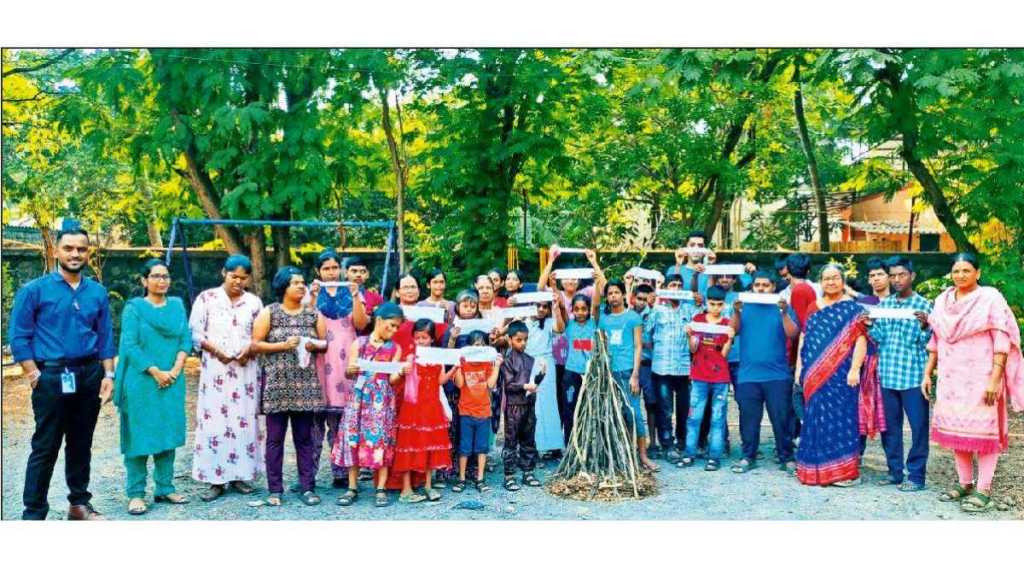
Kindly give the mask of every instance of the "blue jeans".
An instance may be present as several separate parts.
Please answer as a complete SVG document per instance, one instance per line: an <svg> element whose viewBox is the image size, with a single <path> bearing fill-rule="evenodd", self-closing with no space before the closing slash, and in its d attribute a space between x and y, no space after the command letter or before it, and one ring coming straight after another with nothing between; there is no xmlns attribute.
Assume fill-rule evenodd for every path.
<svg viewBox="0 0 1024 576"><path fill-rule="evenodd" d="M910 482L921 485L925 484L926 467L929 451L929 404L918 386L907 390L893 390L882 387L882 394L887 430L881 433L882 446L885 452L890 475L898 482L902 482L904 478L903 445L903 431L904 413L909 422L911 430L911 445L906 461L906 468Z"/></svg>
<svg viewBox="0 0 1024 576"><path fill-rule="evenodd" d="M686 419L684 415L685 408L688 404L690 396L690 381L688 376L664 375L653 373L653 384L659 395L656 423L660 445L662 449L670 449L676 446L685 448L687 433ZM673 411L675 415L675 426L673 427Z"/></svg>
<svg viewBox="0 0 1024 576"><path fill-rule="evenodd" d="M693 380L690 387L690 406L687 421L686 446L686 455L693 458L696 454L699 432L709 394L712 402L710 435L709 440L709 459L721 459L724 449L725 420L729 383L711 383Z"/></svg>
<svg viewBox="0 0 1024 576"><path fill-rule="evenodd" d="M641 394L635 394L631 393L630 380L632 373L631 369L625 371L613 372L613 376L623 393L628 404L624 410L624 416L628 428L632 428L635 422L635 428L637 437L645 437L648 435L646 422L646 416L641 398Z"/></svg>
<svg viewBox="0 0 1024 576"><path fill-rule="evenodd" d="M754 460L759 447L761 424L766 409L773 430L776 453L781 464L794 460L794 453L790 427L792 420L792 380L738 383L735 387L735 397L739 407L741 440L743 456L750 461Z"/></svg>

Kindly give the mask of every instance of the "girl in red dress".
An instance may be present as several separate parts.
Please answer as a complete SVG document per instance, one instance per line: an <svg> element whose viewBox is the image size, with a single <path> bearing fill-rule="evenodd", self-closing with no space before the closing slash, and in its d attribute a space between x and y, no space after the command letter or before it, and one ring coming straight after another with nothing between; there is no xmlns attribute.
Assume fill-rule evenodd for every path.
<svg viewBox="0 0 1024 576"><path fill-rule="evenodd" d="M403 484L399 501L405 503L416 503L424 500L437 501L442 495L431 486L432 471L448 469L452 466L451 453L452 445L448 433L449 421L441 402L440 397L442 386L454 375L455 367L446 372L440 364L423 364L414 360L413 371L406 377L404 394L398 416L396 443L396 453L393 470L402 476ZM434 346L435 326L429 319L421 319L414 324L412 337L416 346L428 347ZM413 491L413 472L425 481L425 495Z"/></svg>

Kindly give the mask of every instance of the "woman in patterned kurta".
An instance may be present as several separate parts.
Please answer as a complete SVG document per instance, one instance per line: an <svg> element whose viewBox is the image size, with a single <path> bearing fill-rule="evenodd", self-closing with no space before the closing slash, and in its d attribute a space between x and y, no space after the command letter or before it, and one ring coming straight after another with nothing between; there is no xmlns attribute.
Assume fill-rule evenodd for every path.
<svg viewBox="0 0 1024 576"><path fill-rule="evenodd" d="M940 496L943 501L960 501L965 512L987 512L995 506L990 497L991 485L999 455L1008 448L1007 401L1016 410L1024 410L1024 365L1022 361L1020 330L1013 312L1002 295L995 288L978 285L980 267L973 255L961 254L956 257L951 275L955 285L939 295L929 319L933 332L927 348L929 353L921 389L928 396L932 390L931 374L937 362L939 368L931 430L931 438L942 446L953 451L960 485ZM975 458L978 463L978 477L975 485L973 468Z"/></svg>
<svg viewBox="0 0 1024 576"><path fill-rule="evenodd" d="M224 493L227 483L244 495L253 492L248 482L259 476L263 466L263 437L257 415L259 403L258 394L259 365L252 361L251 340L253 322L262 307L261 299L245 290L251 271L251 262L245 256L233 255L227 259L222 274L225 280L222 286L202 292L193 305L189 321L194 347L202 351L201 368L196 406L196 427L194 437L192 476L196 480L211 485L201 497L204 501L212 501Z"/></svg>
<svg viewBox="0 0 1024 576"><path fill-rule="evenodd" d="M372 374L361 372L358 365L359 359L382 362L397 361L402 358L402 347L391 341L403 320L402 308L392 303L386 303L376 308L374 326L371 335L358 338L350 347L347 374L357 378L351 403L345 411L342 424L332 454L332 462L349 468L349 489L337 500L339 505L348 506L356 501L358 494L358 477L360 468L368 468L375 472L376 506L385 506L389 504L386 491L389 467L394 457L395 441L395 400L394 387L409 369L407 363L395 374L376 373Z"/></svg>
<svg viewBox="0 0 1024 576"><path fill-rule="evenodd" d="M253 332L253 349L261 357L264 374L261 407L267 421L267 438L266 459L269 496L265 502L275 507L281 504L283 495L283 480L282 475L285 435L290 421L292 428L292 436L296 451L302 501L308 505L318 504L320 499L315 492L315 467L313 430L316 413L324 407L322 391L314 363L307 354L326 350L326 325L316 311L303 307L302 300L306 293L305 281L298 267L287 266L279 270L272 281L273 292L280 301L265 308L255 320Z"/></svg>

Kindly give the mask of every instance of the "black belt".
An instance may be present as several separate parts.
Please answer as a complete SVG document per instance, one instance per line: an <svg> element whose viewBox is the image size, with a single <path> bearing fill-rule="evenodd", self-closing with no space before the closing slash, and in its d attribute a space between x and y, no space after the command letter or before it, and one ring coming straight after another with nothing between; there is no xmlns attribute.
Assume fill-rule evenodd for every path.
<svg viewBox="0 0 1024 576"><path fill-rule="evenodd" d="M68 360L61 359L59 360L37 360L36 362L37 366L48 368L79 368L98 362L98 355L92 355L90 356Z"/></svg>

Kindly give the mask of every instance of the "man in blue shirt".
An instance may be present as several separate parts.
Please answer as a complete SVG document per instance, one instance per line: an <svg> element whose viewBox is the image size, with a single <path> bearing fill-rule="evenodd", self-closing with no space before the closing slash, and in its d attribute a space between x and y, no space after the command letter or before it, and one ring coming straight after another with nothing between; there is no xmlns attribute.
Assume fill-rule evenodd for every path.
<svg viewBox="0 0 1024 576"><path fill-rule="evenodd" d="M778 305L735 302L731 322L736 334L746 341L740 352L740 363L735 386L735 398L739 407L743 458L731 467L733 472L744 473L756 466L756 456L760 439L760 426L766 406L774 434L777 457L782 470L795 471L792 436L790 432L792 379L787 353L787 342L800 336L796 313L781 296ZM775 282L769 272L760 270L754 273L753 292L771 295L775 290Z"/></svg>
<svg viewBox="0 0 1024 576"><path fill-rule="evenodd" d="M928 438L929 404L920 387L928 355L926 347L931 335L928 316L932 309L931 303L913 290L915 276L911 261L904 257L892 257L886 263L893 294L881 300L879 308L912 310L916 319L878 319L873 321L869 335L877 342L879 350L878 370L887 429L881 437L890 475L879 484L896 484L902 492L919 491L925 488L926 467L929 450ZM903 427L905 413L911 429L911 447L906 459L906 468L909 477L904 481Z"/></svg>
<svg viewBox="0 0 1024 576"><path fill-rule="evenodd" d="M66 223L57 237L56 254L58 269L25 285L17 292L11 315L10 340L14 360L20 364L32 388L32 405L36 423L25 478L23 519L45 520L49 510L47 492L61 445L65 444L65 472L70 504L68 520L103 520L90 503L89 483L92 439L101 405L110 399L113 386L113 359L116 355L107 290L102 285L81 275L88 259L89 241L87 234L75 224Z"/></svg>
<svg viewBox="0 0 1024 576"><path fill-rule="evenodd" d="M688 234L686 247L680 248L675 251L675 258L676 264L667 268L663 274L666 278L671 275L680 275L682 282L682 289L700 293L702 297L706 294L709 283L709 277L703 273L706 254L706 236L704 232L699 230L694 230Z"/></svg>

